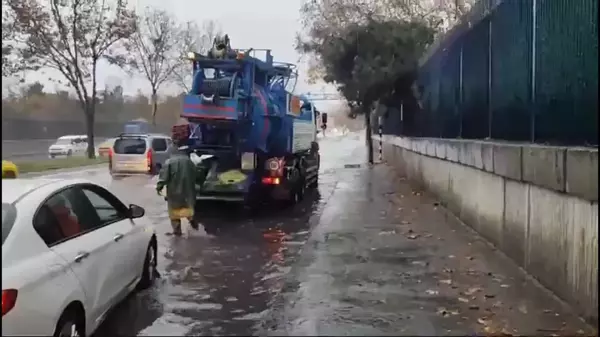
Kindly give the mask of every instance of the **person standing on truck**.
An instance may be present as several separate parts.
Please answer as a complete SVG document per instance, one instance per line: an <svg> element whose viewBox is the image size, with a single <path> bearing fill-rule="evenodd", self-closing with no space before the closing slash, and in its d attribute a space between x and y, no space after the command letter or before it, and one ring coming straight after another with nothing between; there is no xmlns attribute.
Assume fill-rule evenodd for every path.
<svg viewBox="0 0 600 337"><path fill-rule="evenodd" d="M158 194L162 196L162 191L166 186L166 198L169 216L173 230L173 235L182 236L181 220L186 218L193 229L198 230L199 226L198 222L194 220L194 208L196 200L196 192L195 188L196 180L196 167L188 155L186 149L186 145L187 137L184 138L174 126L173 139L174 143L178 147L160 170L159 177L156 188Z"/></svg>

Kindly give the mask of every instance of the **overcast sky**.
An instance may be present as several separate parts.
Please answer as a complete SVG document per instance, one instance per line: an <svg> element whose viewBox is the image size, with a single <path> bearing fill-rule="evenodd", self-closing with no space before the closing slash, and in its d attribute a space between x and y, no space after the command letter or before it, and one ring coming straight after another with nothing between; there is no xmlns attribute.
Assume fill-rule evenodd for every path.
<svg viewBox="0 0 600 337"><path fill-rule="evenodd" d="M148 0L130 0L135 7L140 11L147 6L162 8L170 12L183 22L188 21L196 21L200 27L204 21L215 20L222 28L223 32L230 36L232 47L244 49L251 48L271 48L276 61L298 63L300 56L294 49L295 34L301 29L299 10L302 0ZM150 88L145 80L140 77L131 77L123 73L119 68L104 63L99 66L98 73L98 88L103 89L107 84L110 88L119 85L123 86L125 93L133 96L139 90L147 94ZM334 88L321 83L314 85L308 85L305 81L306 66L299 62L300 77L297 84L295 92L299 93L324 91L329 92L335 92ZM48 90L53 90L58 86L45 78L49 76L60 78L61 74L40 76L38 72L27 76L28 82L37 81L43 82ZM333 102L316 102L317 106L324 110L331 106ZM169 88L165 87L162 91L166 93L174 92L174 87Z"/></svg>
<svg viewBox="0 0 600 337"><path fill-rule="evenodd" d="M169 11L182 22L189 21L195 21L200 27L204 21L213 20L217 22L225 33L229 35L233 48L245 49L250 48L271 48L276 61L298 63L300 76L294 93L319 92L335 92L334 87L320 83L311 86L305 82L306 67L303 62L299 62L300 56L294 49L295 34L301 29L299 9L303 0L129 0L131 5L135 6L140 12L147 6L157 7ZM150 88L146 80L138 76L132 78L118 68L102 62L99 66L98 73L98 87L101 91L105 86L112 87L119 85L123 87L126 94L134 95L140 90L147 94ZM56 89L58 85L46 78L51 77L62 80L62 75L47 73L43 75L38 72L27 75L27 82L39 81L45 84L46 90L50 91ZM3 94L7 87L15 89L14 81L3 80ZM322 109L340 102L316 102L317 106ZM169 94L175 92L175 86L161 88L162 93Z"/></svg>

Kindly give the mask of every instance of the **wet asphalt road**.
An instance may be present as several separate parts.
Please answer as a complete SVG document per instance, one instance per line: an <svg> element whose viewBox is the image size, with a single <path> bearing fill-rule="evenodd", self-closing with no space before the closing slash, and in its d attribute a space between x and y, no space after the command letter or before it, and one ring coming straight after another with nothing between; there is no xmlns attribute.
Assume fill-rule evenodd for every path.
<svg viewBox="0 0 600 337"><path fill-rule="evenodd" d="M342 138L329 139L321 142L322 164L318 190L311 190L301 204L291 209L283 209L251 215L230 205L211 203L210 208L200 212L200 220L207 229L191 233L189 237L177 238L165 235L170 230L165 201L155 193L156 178L137 176L112 179L104 168L100 168L57 174L56 177L82 177L106 186L126 202L135 203L145 208L146 214L154 223L158 234L159 250L158 270L161 276L157 283L149 290L133 295L111 314L99 330L96 335L128 336L142 335L245 335L258 333L261 322L283 285L283 277L290 269L312 226L316 224L324 206L333 192L338 179L335 172L347 162L360 163L364 159L353 157L353 151L364 145L357 136L352 135Z"/></svg>
<svg viewBox="0 0 600 337"><path fill-rule="evenodd" d="M170 229L164 200L155 193L155 178L137 176L113 180L103 167L59 175L87 178L106 186L126 201L143 206L156 227L159 245L159 272L162 276L151 289L132 295L110 315L97 332L96 336L171 335L286 335L295 336L318 335L568 335L597 335L596 331L584 323L565 306L523 274L516 265L499 254L477 235L456 220L422 192L414 189L383 164L371 168L353 165L365 163L364 138L352 134L345 137L321 140L322 163L319 188L294 208L253 215L228 206L215 204L201 212L200 219L208 231L191 232L190 237L176 238L165 235Z"/></svg>

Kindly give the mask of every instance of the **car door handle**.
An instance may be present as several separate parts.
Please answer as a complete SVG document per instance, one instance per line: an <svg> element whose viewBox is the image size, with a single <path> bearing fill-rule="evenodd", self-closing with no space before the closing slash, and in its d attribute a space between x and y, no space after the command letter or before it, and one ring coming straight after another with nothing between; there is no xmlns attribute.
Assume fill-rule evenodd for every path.
<svg viewBox="0 0 600 337"><path fill-rule="evenodd" d="M75 257L74 261L78 263L89 256L89 253L87 252L81 252Z"/></svg>
<svg viewBox="0 0 600 337"><path fill-rule="evenodd" d="M114 241L116 242L122 239L123 238L123 234L116 234L113 238Z"/></svg>

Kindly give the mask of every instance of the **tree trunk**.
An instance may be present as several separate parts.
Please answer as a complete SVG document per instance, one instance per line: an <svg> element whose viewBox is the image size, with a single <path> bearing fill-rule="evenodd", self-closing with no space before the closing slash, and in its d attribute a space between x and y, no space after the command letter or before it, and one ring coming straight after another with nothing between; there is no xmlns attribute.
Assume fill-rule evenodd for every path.
<svg viewBox="0 0 600 337"><path fill-rule="evenodd" d="M95 158L94 132L95 114L95 106L94 102L88 102L85 107L86 129L86 134L88 139L87 156L91 159Z"/></svg>
<svg viewBox="0 0 600 337"><path fill-rule="evenodd" d="M151 95L152 103L152 125L155 126L156 126L156 116L158 107L157 102L157 90L156 88L152 88L152 97Z"/></svg>
<svg viewBox="0 0 600 337"><path fill-rule="evenodd" d="M365 119L366 133L366 139L368 155L368 163L373 165L374 161L373 145L372 132L371 119L371 115L370 111L368 107L364 107L363 110L364 115Z"/></svg>

